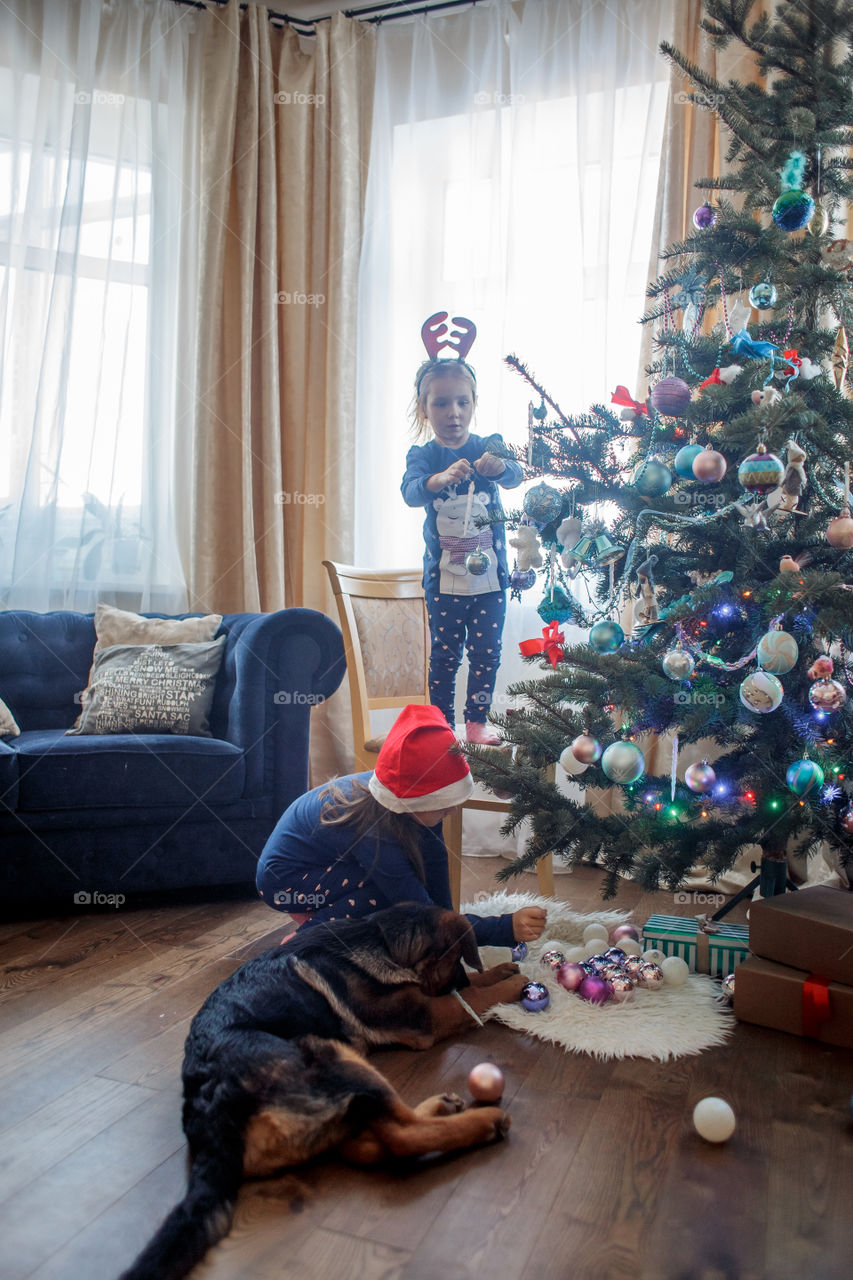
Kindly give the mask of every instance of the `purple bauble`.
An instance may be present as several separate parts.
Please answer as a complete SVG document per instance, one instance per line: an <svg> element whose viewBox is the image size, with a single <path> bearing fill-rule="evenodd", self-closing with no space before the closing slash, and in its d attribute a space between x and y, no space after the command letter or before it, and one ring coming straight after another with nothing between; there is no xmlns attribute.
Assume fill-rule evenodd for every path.
<svg viewBox="0 0 853 1280"><path fill-rule="evenodd" d="M577 994L589 1003L602 1004L609 1000L612 996L612 989L607 981L598 975L593 974L587 976L577 989Z"/></svg>
<svg viewBox="0 0 853 1280"><path fill-rule="evenodd" d="M527 1010L533 1012L538 1012L547 1008L550 1002L550 998L547 988L540 982L530 981L522 988L521 999L522 1006Z"/></svg>
<svg viewBox="0 0 853 1280"><path fill-rule="evenodd" d="M516 944L511 951L511 959L516 962L520 962L527 958L528 950L526 942L523 941Z"/></svg>
<svg viewBox="0 0 853 1280"><path fill-rule="evenodd" d="M667 377L661 379L652 389L650 395L651 404L658 413L669 416L680 416L684 414L691 399L691 388L683 379L676 377Z"/></svg>
<svg viewBox="0 0 853 1280"><path fill-rule="evenodd" d="M515 568L510 575L509 582L511 589L518 591L524 591L535 585L536 579L536 573L535 569L523 570Z"/></svg>
<svg viewBox="0 0 853 1280"><path fill-rule="evenodd" d="M575 962L565 962L556 972L557 981L564 989L575 992L588 975L583 966Z"/></svg>
<svg viewBox="0 0 853 1280"><path fill-rule="evenodd" d="M609 958L602 954L597 954L590 957L586 963L591 967L591 971L597 973L603 968L607 966L610 962Z"/></svg>
<svg viewBox="0 0 853 1280"><path fill-rule="evenodd" d="M640 941L640 933L636 926L629 923L623 923L615 927L611 934L611 939L614 944L618 942L620 938L630 938L638 942Z"/></svg>
<svg viewBox="0 0 853 1280"><path fill-rule="evenodd" d="M718 212L707 202L697 208L693 214L693 224L697 230L701 230L708 229L714 226L718 217Z"/></svg>
<svg viewBox="0 0 853 1280"><path fill-rule="evenodd" d="M612 946L605 951L604 955L609 959L613 960L616 964L621 965L626 958L626 953L620 947Z"/></svg>

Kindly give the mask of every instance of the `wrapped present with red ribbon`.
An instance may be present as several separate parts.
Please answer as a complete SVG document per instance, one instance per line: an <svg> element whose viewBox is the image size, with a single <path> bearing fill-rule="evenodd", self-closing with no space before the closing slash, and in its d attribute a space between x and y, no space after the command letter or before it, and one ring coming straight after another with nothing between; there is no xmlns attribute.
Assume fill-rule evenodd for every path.
<svg viewBox="0 0 853 1280"><path fill-rule="evenodd" d="M826 976L797 969L751 954L735 971L734 1013L739 1020L853 1049L853 987L833 981Z"/></svg>
<svg viewBox="0 0 853 1280"><path fill-rule="evenodd" d="M751 905L749 923L749 948L754 955L822 975L853 988L853 893L824 885L817 885L762 899Z"/></svg>
<svg viewBox="0 0 853 1280"><path fill-rule="evenodd" d="M565 638L563 632L559 630L559 625L556 621L552 621L543 629L542 637L519 642L519 648L522 656L534 656L541 653L545 654L555 670L558 661L564 657L564 650Z"/></svg>

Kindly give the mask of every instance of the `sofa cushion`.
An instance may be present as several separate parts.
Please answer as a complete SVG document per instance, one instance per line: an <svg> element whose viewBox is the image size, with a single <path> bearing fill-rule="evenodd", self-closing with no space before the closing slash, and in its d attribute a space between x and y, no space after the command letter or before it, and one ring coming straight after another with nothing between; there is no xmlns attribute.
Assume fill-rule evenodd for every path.
<svg viewBox="0 0 853 1280"><path fill-rule="evenodd" d="M155 804L159 807L174 805L184 809L197 798L207 807L228 803L241 798L245 773L243 754L239 748L222 740L169 734L68 736L61 730L23 731L11 746L19 760L18 811L126 807L144 810Z"/></svg>
<svg viewBox="0 0 853 1280"><path fill-rule="evenodd" d="M215 679L221 663L225 636L209 643L141 646L118 645L95 653L89 687L78 725L67 734L168 733L210 736L208 717L213 700Z"/></svg>

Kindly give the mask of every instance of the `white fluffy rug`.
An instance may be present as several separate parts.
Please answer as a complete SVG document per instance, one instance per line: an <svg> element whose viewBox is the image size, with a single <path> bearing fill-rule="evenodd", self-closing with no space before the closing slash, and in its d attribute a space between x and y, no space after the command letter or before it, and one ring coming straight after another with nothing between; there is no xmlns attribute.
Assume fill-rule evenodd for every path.
<svg viewBox="0 0 853 1280"><path fill-rule="evenodd" d="M594 1005L563 989L548 969L538 962L542 952L556 946L562 950L583 945L583 929L591 923L603 923L609 930L631 917L625 911L605 910L584 915L573 911L568 904L530 894L497 893L463 905L461 911L481 915L502 915L532 904L546 908L549 918L541 940L529 945L528 957L519 967L529 978L545 983L552 1001L545 1011L531 1014L519 1004L497 1006L487 1015L523 1032L560 1045L570 1051L587 1053L602 1059L636 1057L665 1060L696 1053L725 1042L735 1022L728 1008L719 998L719 985L706 975L690 974L684 987L665 986L656 992L637 988L627 1003ZM484 967L507 960L506 948L481 948Z"/></svg>

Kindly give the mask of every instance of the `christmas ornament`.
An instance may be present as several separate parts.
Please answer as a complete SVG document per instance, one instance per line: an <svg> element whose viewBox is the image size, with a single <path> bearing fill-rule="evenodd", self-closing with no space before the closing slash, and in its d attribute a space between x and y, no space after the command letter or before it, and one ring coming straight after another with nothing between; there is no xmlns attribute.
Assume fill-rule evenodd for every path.
<svg viewBox="0 0 853 1280"><path fill-rule="evenodd" d="M764 634L757 644L756 655L759 667L776 675L785 674L795 666L799 656L799 648L793 635L780 629L773 629Z"/></svg>
<svg viewBox="0 0 853 1280"><path fill-rule="evenodd" d="M621 948L613 946L607 949L604 953L605 957L618 964L620 964L626 959L626 953Z"/></svg>
<svg viewBox="0 0 853 1280"><path fill-rule="evenodd" d="M665 676L674 681L681 681L690 677L695 667L695 660L681 645L677 645L666 652L662 660L662 666Z"/></svg>
<svg viewBox="0 0 853 1280"><path fill-rule="evenodd" d="M653 574L653 570L658 560L657 556L652 554L636 568L638 594L633 613L634 622L639 626L648 626L658 621L660 616L660 612L655 592L655 584Z"/></svg>
<svg viewBox="0 0 853 1280"><path fill-rule="evenodd" d="M721 987L723 996L730 1002L733 1002L735 991L735 974L731 973L722 979Z"/></svg>
<svg viewBox="0 0 853 1280"><path fill-rule="evenodd" d="M837 239L821 246L820 255L822 263L831 270L845 274L853 264L853 242L843 239Z"/></svg>
<svg viewBox="0 0 853 1280"><path fill-rule="evenodd" d="M566 962L566 957L564 953L557 949L549 949L540 955L540 964L554 970L558 969L562 965Z"/></svg>
<svg viewBox="0 0 853 1280"><path fill-rule="evenodd" d="M622 945L622 940L626 939L630 939L635 942L639 942L640 938L640 934L638 928L631 923L625 922L614 927L610 935L611 939L614 944L618 942ZM606 937L606 929L604 935Z"/></svg>
<svg viewBox="0 0 853 1280"><path fill-rule="evenodd" d="M837 333L831 361L833 378L836 387L840 392L846 379L849 362L849 346L845 328L841 326Z"/></svg>
<svg viewBox="0 0 853 1280"><path fill-rule="evenodd" d="M586 1001L593 1004L603 1004L612 997L612 989L605 979L595 974L588 974L577 988L577 994Z"/></svg>
<svg viewBox="0 0 853 1280"><path fill-rule="evenodd" d="M487 573L491 564L490 557L482 550L478 549L468 553L465 559L465 565L466 571L474 576L481 576Z"/></svg>
<svg viewBox="0 0 853 1280"><path fill-rule="evenodd" d="M645 962L640 955L628 955L623 963L623 970L628 976L635 980L640 967Z"/></svg>
<svg viewBox="0 0 853 1280"><path fill-rule="evenodd" d="M706 759L700 763L696 763L688 767L685 772L685 782L691 791L701 794L705 794L711 791L716 781L716 773L708 763Z"/></svg>
<svg viewBox="0 0 853 1280"><path fill-rule="evenodd" d="M713 483L721 481L726 473L727 465L725 457L708 444L693 460L693 474L696 479L704 483Z"/></svg>
<svg viewBox="0 0 853 1280"><path fill-rule="evenodd" d="M806 456L805 451L792 439L787 446L787 463L782 481L778 488L768 494L764 504L767 510L775 510L781 512L793 512L797 507L799 498L806 486L807 480L804 464Z"/></svg>
<svg viewBox="0 0 853 1280"><path fill-rule="evenodd" d="M648 948L642 952L642 961L661 965L666 956L664 952L657 948Z"/></svg>
<svg viewBox="0 0 853 1280"><path fill-rule="evenodd" d="M758 310L770 309L774 307L778 296L776 287L767 277L764 281L754 284L750 290L748 296L750 306Z"/></svg>
<svg viewBox="0 0 853 1280"><path fill-rule="evenodd" d="M811 686L808 695L811 706L816 710L831 713L837 711L845 704L847 697L845 688L839 681L832 679L820 679Z"/></svg>
<svg viewBox="0 0 853 1280"><path fill-rule="evenodd" d="M696 443L683 446L676 454L673 464L675 474L684 479L694 479L693 464L694 459L702 452L702 447Z"/></svg>
<svg viewBox="0 0 853 1280"><path fill-rule="evenodd" d="M692 218L694 227L698 230L703 230L708 229L714 226L718 217L718 212L707 201L694 211Z"/></svg>
<svg viewBox="0 0 853 1280"><path fill-rule="evenodd" d="M568 960L556 972L557 981L565 990L575 991L587 976L587 971L579 964Z"/></svg>
<svg viewBox="0 0 853 1280"><path fill-rule="evenodd" d="M523 1007L530 1012L540 1012L547 1008L550 1002L550 998L546 985L531 980L523 986L521 993L521 1002Z"/></svg>
<svg viewBox="0 0 853 1280"><path fill-rule="evenodd" d="M520 962L526 959L528 952L528 948L526 943L522 941L516 944L511 950L511 959L515 962Z"/></svg>
<svg viewBox="0 0 853 1280"><path fill-rule="evenodd" d="M808 224L814 215L815 209L815 204L811 196L800 190L790 190L781 193L774 203L771 213L774 222L785 231L793 231L800 230Z"/></svg>
<svg viewBox="0 0 853 1280"><path fill-rule="evenodd" d="M507 539L508 545L516 551L516 560L519 571L524 572L543 567L544 562L541 553L541 547L536 529L532 524L522 523L514 533Z"/></svg>
<svg viewBox="0 0 853 1280"><path fill-rule="evenodd" d="M824 773L821 767L814 761L805 758L791 763L786 772L786 782L790 790L800 798L820 789L824 782Z"/></svg>
<svg viewBox="0 0 853 1280"><path fill-rule="evenodd" d="M542 636L519 642L519 650L522 656L526 657L544 653L550 662L552 669L556 669L557 664L564 656L564 647L565 639L564 635L558 628L558 622L554 619L543 629ZM550 597L546 594L544 602Z"/></svg>
<svg viewBox="0 0 853 1280"><path fill-rule="evenodd" d="M562 513L563 499L562 494L556 489L542 482L529 489L522 502L524 513L537 524L544 525L559 519Z"/></svg>
<svg viewBox="0 0 853 1280"><path fill-rule="evenodd" d="M495 1103L502 1097L505 1086L505 1080L502 1072L494 1063L484 1062L473 1067L468 1076L468 1089L475 1101L486 1103Z"/></svg>
<svg viewBox="0 0 853 1280"><path fill-rule="evenodd" d="M657 990L664 984L664 976L660 966L653 963L644 961L639 968L637 975L637 982L640 987L649 990Z"/></svg>
<svg viewBox="0 0 853 1280"><path fill-rule="evenodd" d="M736 1123L734 1112L727 1102L717 1097L706 1097L696 1104L693 1113L693 1124L698 1134L708 1142L719 1143L727 1141L735 1131Z"/></svg>
<svg viewBox="0 0 853 1280"><path fill-rule="evenodd" d="M849 506L845 506L837 517L831 520L826 531L826 538L828 543L838 549L848 549L853 546L853 520Z"/></svg>
<svg viewBox="0 0 853 1280"><path fill-rule="evenodd" d="M777 345L769 341L754 339L744 325L730 340L730 347L737 355L753 359L761 359L773 356L779 349Z"/></svg>
<svg viewBox="0 0 853 1280"><path fill-rule="evenodd" d="M748 676L741 684L739 692L742 704L751 711L764 714L774 711L781 703L784 691L780 681L771 673L760 670Z"/></svg>
<svg viewBox="0 0 853 1280"><path fill-rule="evenodd" d="M614 962L606 965L595 971L602 977L612 986L613 980L623 976L623 971L620 965Z"/></svg>
<svg viewBox="0 0 853 1280"><path fill-rule="evenodd" d="M612 1000L616 1003L622 1003L631 998L634 990L635 984L631 977L623 972L609 980L612 993Z"/></svg>
<svg viewBox="0 0 853 1280"><path fill-rule="evenodd" d="M642 752L632 743L625 741L618 741L607 747L601 758L601 768L609 780L620 785L625 785L634 782L642 776L645 767Z"/></svg>
<svg viewBox="0 0 853 1280"><path fill-rule="evenodd" d="M601 757L603 749L600 743L593 737L587 734L581 734L574 739L570 747L572 753L576 759L586 765L598 761Z"/></svg>
<svg viewBox="0 0 853 1280"><path fill-rule="evenodd" d="M806 228L808 234L814 237L819 237L825 234L828 230L830 222L830 216L828 210L820 199L817 199L814 204L814 213Z"/></svg>
<svg viewBox="0 0 853 1280"><path fill-rule="evenodd" d="M528 589L534 585L536 581L536 573L534 569L522 570L517 567L510 573L509 584L513 600L514 599L520 600L522 592Z"/></svg>
<svg viewBox="0 0 853 1280"><path fill-rule="evenodd" d="M657 458L649 458L638 464L633 473L632 482L634 487L641 496L649 498L660 497L668 491L672 484L672 471Z"/></svg>
<svg viewBox="0 0 853 1280"><path fill-rule="evenodd" d="M566 516L556 530L557 541L560 549L560 560L564 569L568 571L575 568L578 562L571 552L571 548L576 545L581 536L582 530L582 522L579 516Z"/></svg>
<svg viewBox="0 0 853 1280"><path fill-rule="evenodd" d="M584 927L582 937L584 943L589 943L599 939L605 942L607 941L608 935L606 927L600 923L592 923Z"/></svg>
<svg viewBox="0 0 853 1280"><path fill-rule="evenodd" d="M785 467L777 456L768 452L763 441L759 441L755 452L742 461L738 468L738 479L742 486L750 492L762 494L777 487L781 482L785 473Z"/></svg>
<svg viewBox="0 0 853 1280"><path fill-rule="evenodd" d="M677 377L665 377L659 381L651 391L650 400L653 407L658 413L667 416L682 416L685 412L691 398L691 389L687 382Z"/></svg>
<svg viewBox="0 0 853 1280"><path fill-rule="evenodd" d="M659 964L665 984L673 986L682 986L686 984L689 973L689 966L680 956L668 956Z"/></svg>
<svg viewBox="0 0 853 1280"><path fill-rule="evenodd" d="M762 405L766 407L770 407L782 400L782 394L777 388L768 385L758 389L754 390L751 394L752 403L757 406Z"/></svg>
<svg viewBox="0 0 853 1280"><path fill-rule="evenodd" d="M829 655L823 654L817 657L807 672L807 677L811 680L818 680L828 678L832 676L834 669L833 659Z"/></svg>
<svg viewBox="0 0 853 1280"><path fill-rule="evenodd" d="M849 834L853 833L853 805L851 805L840 814L839 821L841 828L845 833Z"/></svg>
<svg viewBox="0 0 853 1280"><path fill-rule="evenodd" d="M625 386L619 384L611 398L611 403L623 406L620 418L626 421L632 421L644 414L648 417L648 410L647 406L633 399Z"/></svg>
<svg viewBox="0 0 853 1280"><path fill-rule="evenodd" d="M537 608L538 615L548 624L567 622L571 616L571 610L569 598L565 592L559 584L554 584L546 592Z"/></svg>
<svg viewBox="0 0 853 1280"><path fill-rule="evenodd" d="M614 652L621 646L625 639L624 632L619 624L609 619L604 619L593 625L589 637L589 644L600 654L604 654Z"/></svg>
<svg viewBox="0 0 853 1280"><path fill-rule="evenodd" d="M571 746L565 749L561 754L559 758L560 765L567 774L571 776L578 776L584 772L588 767L588 763L579 761L573 752Z"/></svg>
<svg viewBox="0 0 853 1280"><path fill-rule="evenodd" d="M594 564L596 568L602 568L614 563L625 554L625 548L618 544L614 543L606 531L598 534L594 541Z"/></svg>
<svg viewBox="0 0 853 1280"><path fill-rule="evenodd" d="M620 945L626 952L629 959L632 957L640 957L643 949L641 942L629 937L625 937L620 940Z"/></svg>

